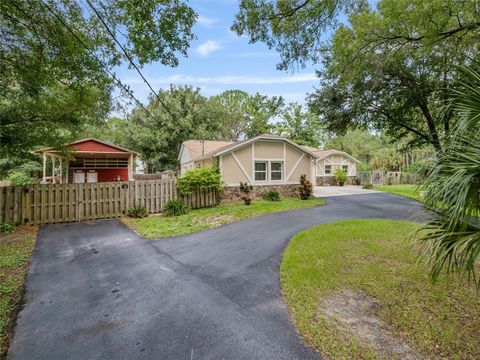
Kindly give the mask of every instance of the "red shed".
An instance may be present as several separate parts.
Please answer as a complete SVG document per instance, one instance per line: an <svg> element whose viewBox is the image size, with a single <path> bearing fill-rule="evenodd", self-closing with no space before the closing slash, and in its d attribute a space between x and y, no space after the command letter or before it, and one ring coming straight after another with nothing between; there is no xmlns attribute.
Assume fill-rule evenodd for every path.
<svg viewBox="0 0 480 360"><path fill-rule="evenodd" d="M138 153L127 149L92 138L86 138L64 145L69 156L65 156L65 152L51 147L38 150L37 152L43 154L43 182L60 183L110 182L115 181L124 181L133 180L134 165L134 161ZM47 158L50 157L52 162L52 175L47 177Z"/></svg>

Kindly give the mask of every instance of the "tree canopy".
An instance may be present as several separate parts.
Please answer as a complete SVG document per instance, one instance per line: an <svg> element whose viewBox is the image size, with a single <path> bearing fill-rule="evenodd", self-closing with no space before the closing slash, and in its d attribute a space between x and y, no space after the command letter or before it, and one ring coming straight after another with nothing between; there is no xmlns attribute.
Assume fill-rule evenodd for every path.
<svg viewBox="0 0 480 360"><path fill-rule="evenodd" d="M449 131L452 113L443 111L442 103L447 97L446 89L462 77L457 66L478 64L478 49L480 30L480 13L473 2L434 0L430 1L414 0L380 0L373 9L364 1L309 0L289 1L243 0L233 28L238 34L247 34L252 42L261 41L278 50L282 58L279 68L287 68L310 61L323 63L323 69L319 71L320 87L309 98L310 109L320 116L327 129L339 133L344 133L347 129L360 127L386 131L396 139L411 135L417 144L431 144L437 151L441 151L441 138ZM326 35L326 30L334 32L330 40ZM343 21L341 14L348 17Z"/></svg>
<svg viewBox="0 0 480 360"><path fill-rule="evenodd" d="M105 118L112 106L111 94L114 86L119 85L112 78L113 68L123 62L127 55L139 65L155 61L170 66L178 65L178 55L185 55L193 35L191 31L196 15L194 11L182 1L153 0L148 2L140 1L130 1L88 0L98 12L98 17L86 4L71 0L61 2L50 0L33 1L21 0L8 0L0 2L0 89L0 153L2 157L13 156L23 156L39 145L61 145L87 122L93 123ZM113 34L120 39L126 53L118 49L115 40L103 24L102 19Z"/></svg>
<svg viewBox="0 0 480 360"><path fill-rule="evenodd" d="M252 95L240 90L227 90L218 95L212 97L209 101L210 110L214 115L221 125L221 136L224 140L237 141L247 138L253 137L269 131L271 127L270 123L272 119L280 114L284 105L284 98L275 96L269 97L258 93Z"/></svg>
<svg viewBox="0 0 480 360"><path fill-rule="evenodd" d="M279 120L274 124L272 126L274 133L280 136L286 137L299 144L315 147L324 147L326 140L326 133L323 126L320 122L318 116L303 108L299 103L291 103L282 110Z"/></svg>

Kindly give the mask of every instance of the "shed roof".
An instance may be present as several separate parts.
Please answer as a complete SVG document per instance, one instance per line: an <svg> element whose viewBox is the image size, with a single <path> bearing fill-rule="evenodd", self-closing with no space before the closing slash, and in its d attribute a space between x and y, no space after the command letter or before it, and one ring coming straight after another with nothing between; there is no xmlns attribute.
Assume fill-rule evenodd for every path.
<svg viewBox="0 0 480 360"><path fill-rule="evenodd" d="M63 145L69 152L76 153L88 152L91 153L131 153L137 155L139 154L134 151L112 144L93 138L85 138ZM37 153L51 153L60 151L58 148L52 147L47 147L36 150Z"/></svg>

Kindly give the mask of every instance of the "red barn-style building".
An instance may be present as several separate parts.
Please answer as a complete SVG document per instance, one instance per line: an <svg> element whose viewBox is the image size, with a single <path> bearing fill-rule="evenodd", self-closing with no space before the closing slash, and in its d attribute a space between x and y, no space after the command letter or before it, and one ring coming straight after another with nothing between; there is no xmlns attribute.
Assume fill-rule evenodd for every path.
<svg viewBox="0 0 480 360"><path fill-rule="evenodd" d="M51 147L38 150L37 152L43 154L43 176L42 181L45 183L87 183L121 181L129 181L133 180L134 165L135 157L139 154L133 151L92 138L85 138L66 145L64 147L68 155L66 157L65 152ZM51 157L52 167L51 176L47 176L47 159Z"/></svg>

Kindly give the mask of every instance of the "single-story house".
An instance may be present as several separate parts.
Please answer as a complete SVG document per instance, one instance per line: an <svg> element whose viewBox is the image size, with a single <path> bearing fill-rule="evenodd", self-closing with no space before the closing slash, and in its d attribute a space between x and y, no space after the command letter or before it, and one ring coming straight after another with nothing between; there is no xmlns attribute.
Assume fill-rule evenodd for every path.
<svg viewBox="0 0 480 360"><path fill-rule="evenodd" d="M246 182L254 186L285 185L299 184L300 175L305 174L312 183L319 185L333 183L336 168L341 168L347 171L348 176L352 178L356 176L356 165L358 161L347 153L336 150L323 150L306 146L302 146L286 138L269 134L265 134L242 141L236 142L197 140L188 140L182 144L179 152L180 176L184 174L189 170L198 167L218 164L224 183L228 186L238 186L240 182Z"/></svg>
<svg viewBox="0 0 480 360"><path fill-rule="evenodd" d="M122 181L129 181L133 180L135 158L137 157L138 153L127 149L92 138L86 138L64 145L64 150L60 150L52 147L40 149L35 152L43 155L43 172L42 183L88 183ZM47 158L51 159L52 166L51 175L47 177Z"/></svg>

